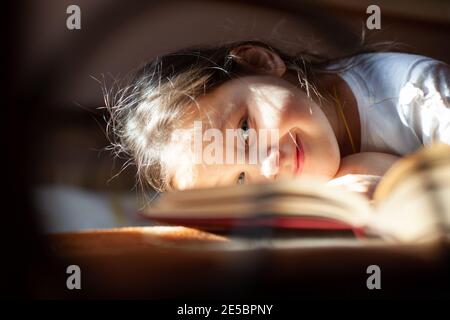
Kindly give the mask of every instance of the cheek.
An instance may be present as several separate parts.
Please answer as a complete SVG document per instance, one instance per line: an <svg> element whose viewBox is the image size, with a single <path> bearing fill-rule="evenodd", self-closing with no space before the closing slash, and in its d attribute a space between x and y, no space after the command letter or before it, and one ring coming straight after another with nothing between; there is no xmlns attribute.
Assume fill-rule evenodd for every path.
<svg viewBox="0 0 450 320"><path fill-rule="evenodd" d="M325 115L318 105L306 98L304 99L300 99L291 103L281 110L280 115L280 129L289 130L294 127L298 127L303 131L313 136L317 136L321 134L328 134L328 130L330 126L328 121Z"/></svg>
<svg viewBox="0 0 450 320"><path fill-rule="evenodd" d="M282 130L287 132L293 128L298 128L300 137L306 154L306 158L304 167L305 173L329 177L332 177L338 168L340 159L340 153L336 138L330 123L321 108L314 102L304 98L299 104L290 106L283 115L284 123Z"/></svg>

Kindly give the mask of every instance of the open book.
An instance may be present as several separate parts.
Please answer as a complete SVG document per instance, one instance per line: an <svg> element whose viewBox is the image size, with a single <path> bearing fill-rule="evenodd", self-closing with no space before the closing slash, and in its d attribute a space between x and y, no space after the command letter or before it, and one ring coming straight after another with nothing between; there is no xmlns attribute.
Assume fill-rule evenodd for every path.
<svg viewBox="0 0 450 320"><path fill-rule="evenodd" d="M323 181L305 177L294 180L264 184L244 185L206 189L168 192L146 207L143 214L153 220L171 224L187 226L218 233L238 234L247 230L293 231L309 235L319 232L329 232L335 234L343 234L365 238L378 238L400 242L425 241L447 236L450 223L450 146L440 143L436 143L402 159L395 163L382 179L375 191L374 198L371 202L361 195L328 185Z"/></svg>

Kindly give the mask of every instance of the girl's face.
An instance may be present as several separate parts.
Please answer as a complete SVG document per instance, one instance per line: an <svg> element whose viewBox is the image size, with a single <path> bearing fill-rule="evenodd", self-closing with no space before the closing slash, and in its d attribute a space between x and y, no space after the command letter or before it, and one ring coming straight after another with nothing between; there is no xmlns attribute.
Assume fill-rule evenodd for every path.
<svg viewBox="0 0 450 320"><path fill-rule="evenodd" d="M173 165L168 167L172 177L172 185L178 189L199 188L247 183L257 183L305 175L311 175L332 178L339 168L340 154L337 140L330 123L321 108L300 89L281 77L270 75L253 75L230 80L197 100L194 107L201 111L202 117L187 122L185 129L194 129L194 121L202 121L202 129L201 133L205 134L207 129L214 128L223 135L223 159L227 152L238 153L239 143L226 144L226 129L241 129L239 138L245 140L246 163L232 162L213 163L203 160L199 163L193 154L192 131L187 130L191 137L181 146L179 140L168 147L168 157L172 158ZM262 146L267 148L265 157L259 157L256 163L248 161L248 148L257 143L261 136L262 129L276 129L278 133L278 141L269 141ZM197 135L194 139L200 137L203 152L207 150L207 145L215 140L210 137ZM245 133L251 128L257 131L250 139ZM189 157L185 152L191 152Z"/></svg>

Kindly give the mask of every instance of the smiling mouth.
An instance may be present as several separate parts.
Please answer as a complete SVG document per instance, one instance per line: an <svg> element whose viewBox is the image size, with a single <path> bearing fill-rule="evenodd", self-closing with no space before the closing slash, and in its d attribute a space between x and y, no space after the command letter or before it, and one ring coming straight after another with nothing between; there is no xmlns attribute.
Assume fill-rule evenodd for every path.
<svg viewBox="0 0 450 320"><path fill-rule="evenodd" d="M294 175L300 175L303 170L304 160L304 149L300 139L299 138L297 134L295 134L296 155L295 161L296 159Z"/></svg>

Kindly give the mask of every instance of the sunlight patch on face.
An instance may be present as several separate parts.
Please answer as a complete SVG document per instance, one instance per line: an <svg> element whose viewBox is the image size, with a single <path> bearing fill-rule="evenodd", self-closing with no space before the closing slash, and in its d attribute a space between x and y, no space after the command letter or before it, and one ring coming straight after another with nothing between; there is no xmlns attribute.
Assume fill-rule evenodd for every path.
<svg viewBox="0 0 450 320"><path fill-rule="evenodd" d="M262 160L261 169L261 173L264 177L269 178L277 174L279 169L278 164L279 158L278 160L279 154L278 152L271 152L266 158Z"/></svg>
<svg viewBox="0 0 450 320"><path fill-rule="evenodd" d="M277 86L271 85L259 85L250 86L250 90L254 96L254 103L257 105L260 112L261 119L266 126L271 127L277 127L280 121L280 116L282 112L282 109L286 107L288 103L291 98L292 93L288 91Z"/></svg>

